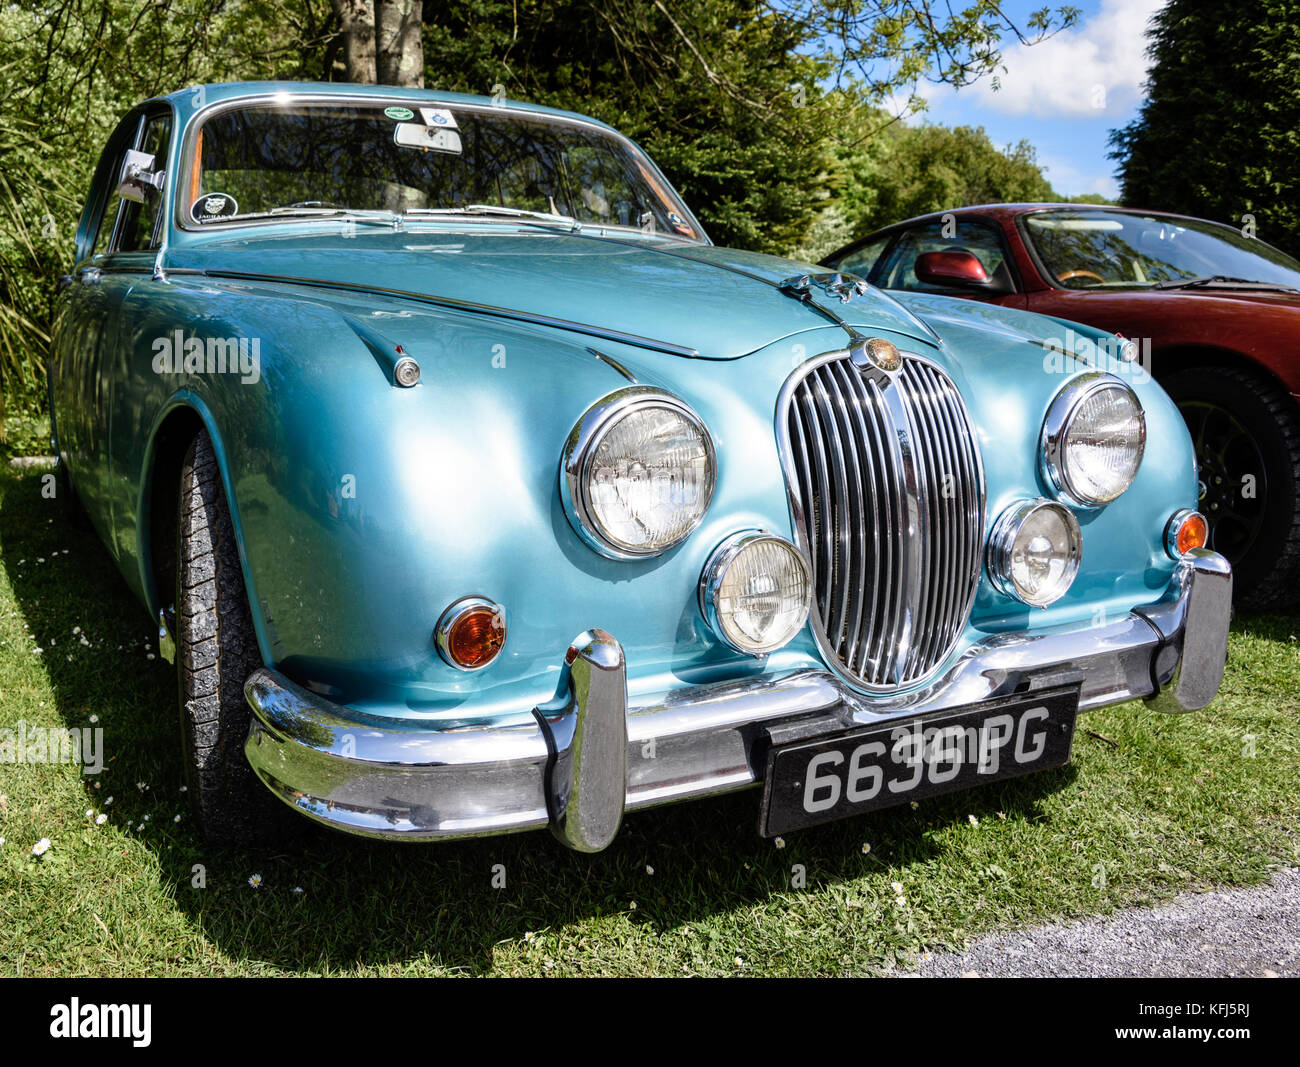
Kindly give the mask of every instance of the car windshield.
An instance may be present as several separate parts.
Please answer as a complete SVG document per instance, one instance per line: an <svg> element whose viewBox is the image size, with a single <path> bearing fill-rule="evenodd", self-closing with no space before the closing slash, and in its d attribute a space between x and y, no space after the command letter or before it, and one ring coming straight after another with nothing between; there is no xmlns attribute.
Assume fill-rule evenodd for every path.
<svg viewBox="0 0 1300 1067"><path fill-rule="evenodd" d="M503 109L348 101L344 103L260 103L221 111L206 120L195 137L186 193L181 207L186 225L208 226L291 217L348 217L365 220L460 218L540 226L597 227L697 241L706 240L692 216L649 160L628 141L593 125Z"/></svg>
<svg viewBox="0 0 1300 1067"><path fill-rule="evenodd" d="M1300 263L1261 241L1232 228L1205 221L1158 215L1146 215L1098 210L1052 210L1024 215L1025 232L1052 280L1070 289L1153 287L1166 283L1196 282L1228 286L1250 281L1300 289Z"/></svg>

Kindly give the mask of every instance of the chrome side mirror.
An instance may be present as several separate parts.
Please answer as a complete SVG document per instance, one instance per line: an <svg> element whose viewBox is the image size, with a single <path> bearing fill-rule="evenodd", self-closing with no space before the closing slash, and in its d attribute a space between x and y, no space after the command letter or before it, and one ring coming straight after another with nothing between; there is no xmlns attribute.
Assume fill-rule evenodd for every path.
<svg viewBox="0 0 1300 1067"><path fill-rule="evenodd" d="M145 200L148 191L158 192L162 190L165 173L152 171L155 160L154 155L134 150L128 150L123 163L118 189L119 197L142 204Z"/></svg>

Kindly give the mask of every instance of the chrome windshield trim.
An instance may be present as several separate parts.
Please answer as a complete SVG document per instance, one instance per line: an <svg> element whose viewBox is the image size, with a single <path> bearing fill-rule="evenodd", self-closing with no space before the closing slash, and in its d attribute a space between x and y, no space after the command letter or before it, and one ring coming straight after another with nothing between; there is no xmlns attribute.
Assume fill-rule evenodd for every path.
<svg viewBox="0 0 1300 1067"><path fill-rule="evenodd" d="M213 102L193 111L185 124L184 138L180 142L180 169L176 183L168 183L169 187L188 188L194 157L194 143L201 128L210 119L228 110L272 104L338 104L345 102L363 104L392 104L396 99L415 100L404 94L389 94L370 91L346 93L296 92L287 89L277 92L262 92ZM510 114L562 125L579 126L600 132L628 148L668 189L700 237L696 240L682 239L691 244L713 245L704 229L680 195L647 153L622 133L602 123L580 116L562 115L487 101L468 103L439 96L436 91L429 90L428 100L421 98L416 105L441 106L494 114ZM216 232L252 225L265 224L266 220L199 227L185 224L183 198L175 197L172 215L175 228L187 233Z"/></svg>

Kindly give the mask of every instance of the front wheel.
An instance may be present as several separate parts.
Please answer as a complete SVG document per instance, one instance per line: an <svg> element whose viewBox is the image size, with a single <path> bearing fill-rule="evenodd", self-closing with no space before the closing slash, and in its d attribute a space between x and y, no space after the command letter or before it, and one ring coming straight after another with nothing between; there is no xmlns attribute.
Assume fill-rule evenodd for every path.
<svg viewBox="0 0 1300 1067"><path fill-rule="evenodd" d="M244 682L254 669L262 665L248 603L233 528L216 457L208 434L202 431L190 446L182 464L178 501L176 612L176 659L187 778L192 805L202 833L212 843L237 847L278 842L296 821L292 812L258 781L243 752L252 715L244 697Z"/></svg>
<svg viewBox="0 0 1300 1067"><path fill-rule="evenodd" d="M1160 381L1179 407L1194 442L1199 471L1199 508L1209 521L1209 545L1233 564L1235 598L1240 606L1258 610L1283 608L1297 601L1300 566L1300 412L1294 399L1269 379L1251 371L1220 367L1202 367L1178 370Z"/></svg>

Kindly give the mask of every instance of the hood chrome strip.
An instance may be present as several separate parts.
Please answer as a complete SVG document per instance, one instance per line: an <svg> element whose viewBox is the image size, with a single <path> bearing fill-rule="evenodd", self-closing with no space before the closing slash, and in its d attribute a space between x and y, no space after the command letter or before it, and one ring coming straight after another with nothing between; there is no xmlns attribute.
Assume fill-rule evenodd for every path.
<svg viewBox="0 0 1300 1067"><path fill-rule="evenodd" d="M625 332L545 315L429 294L377 286L310 278L225 270L203 270L205 276L238 280L267 282L373 293L430 304L441 307L540 325L603 338L638 347L681 356L698 357L701 353L696 349Z"/></svg>

